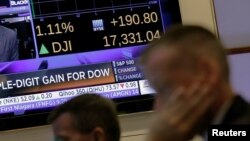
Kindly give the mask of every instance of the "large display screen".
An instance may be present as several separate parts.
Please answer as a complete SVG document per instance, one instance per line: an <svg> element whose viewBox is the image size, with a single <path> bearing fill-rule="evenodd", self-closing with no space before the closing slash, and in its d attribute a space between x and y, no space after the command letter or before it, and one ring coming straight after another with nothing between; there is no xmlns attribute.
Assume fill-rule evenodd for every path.
<svg viewBox="0 0 250 141"><path fill-rule="evenodd" d="M0 93L0 119L32 114L39 114L58 105L63 103L73 97L79 95L86 93L96 93L115 100L119 99L124 102L128 99L134 97L142 97L146 95L153 94L154 90L150 88L141 71L138 59L143 48L147 47L148 43L160 37L161 33L174 23L180 22L180 15L178 7L178 2L174 0L0 0Z"/></svg>

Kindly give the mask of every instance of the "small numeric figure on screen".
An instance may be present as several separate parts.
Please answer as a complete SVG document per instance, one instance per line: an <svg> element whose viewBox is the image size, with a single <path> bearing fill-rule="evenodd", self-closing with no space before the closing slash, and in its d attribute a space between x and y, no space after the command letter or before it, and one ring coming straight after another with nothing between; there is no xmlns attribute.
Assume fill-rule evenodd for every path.
<svg viewBox="0 0 250 141"><path fill-rule="evenodd" d="M13 30L0 25L0 62L6 62L11 61L18 60L19 56L19 49L18 44L17 33Z"/></svg>

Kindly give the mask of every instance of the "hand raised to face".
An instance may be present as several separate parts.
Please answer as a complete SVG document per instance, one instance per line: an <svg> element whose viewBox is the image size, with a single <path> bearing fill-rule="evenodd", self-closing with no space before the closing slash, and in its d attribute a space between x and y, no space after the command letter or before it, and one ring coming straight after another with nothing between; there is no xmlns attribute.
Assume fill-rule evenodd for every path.
<svg viewBox="0 0 250 141"><path fill-rule="evenodd" d="M188 88L180 87L175 90L168 98L164 100L164 107L161 107L159 111L156 112L156 116L151 128L148 139L150 141L186 141L191 138L200 131L203 127L207 125L210 121L209 117L207 115L209 109L213 103L214 99L216 98L216 94L211 94L212 92L211 87L206 84L201 84L203 85L197 83L192 85Z"/></svg>

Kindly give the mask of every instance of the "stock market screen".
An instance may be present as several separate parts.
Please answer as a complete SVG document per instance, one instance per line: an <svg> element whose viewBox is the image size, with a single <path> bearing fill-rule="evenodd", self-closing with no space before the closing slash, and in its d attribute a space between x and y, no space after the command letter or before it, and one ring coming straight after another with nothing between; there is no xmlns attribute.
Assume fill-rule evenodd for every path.
<svg viewBox="0 0 250 141"><path fill-rule="evenodd" d="M39 57L43 57L67 54L86 52L90 51L105 50L115 48L122 48L143 45L155 39L160 37L160 34L164 29L162 16L160 10L160 6L158 1L138 0L136 2L132 0L131 1L111 0L103 0L98 3L92 0L83 2L80 0L76 0L73 2L68 0L56 2L44 3L38 1L40 0L33 0L33 8L34 10L32 14L34 23L36 39L37 39L37 46L39 50Z"/></svg>
<svg viewBox="0 0 250 141"><path fill-rule="evenodd" d="M173 0L0 0L0 118L8 118L10 117L38 113L42 111L41 109L49 109L61 104L75 96L86 93L96 93L112 99L125 99L131 97L140 97L155 93L146 80L145 80L138 61L140 54L147 45L147 44L156 39L160 38L161 34L172 24L180 22L180 15L178 7L178 2Z"/></svg>

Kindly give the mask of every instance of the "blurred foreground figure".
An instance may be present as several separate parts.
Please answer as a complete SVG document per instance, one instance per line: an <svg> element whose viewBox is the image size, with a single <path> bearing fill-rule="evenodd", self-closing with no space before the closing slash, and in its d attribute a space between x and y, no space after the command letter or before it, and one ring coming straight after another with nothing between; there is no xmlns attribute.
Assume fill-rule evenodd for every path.
<svg viewBox="0 0 250 141"><path fill-rule="evenodd" d="M222 45L212 33L206 29L198 26L183 26L179 25L169 29L162 37L162 38L151 44L152 45L143 52L141 60L145 74L151 85L157 92L155 100L155 108L157 115L155 122L152 127L149 138L150 141L186 141L195 135L204 133L204 132L209 124L250 124L250 105L239 96L236 96L231 86L229 76L229 69L225 51Z"/></svg>
<svg viewBox="0 0 250 141"><path fill-rule="evenodd" d="M55 141L120 141L120 129L116 111L115 107L112 101L95 94L85 94L80 96L76 97L61 105L55 110L51 114L49 118L49 122L53 124L52 125L55 137Z"/></svg>

